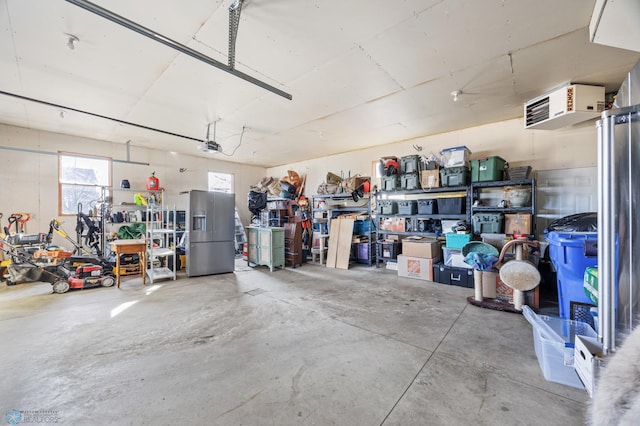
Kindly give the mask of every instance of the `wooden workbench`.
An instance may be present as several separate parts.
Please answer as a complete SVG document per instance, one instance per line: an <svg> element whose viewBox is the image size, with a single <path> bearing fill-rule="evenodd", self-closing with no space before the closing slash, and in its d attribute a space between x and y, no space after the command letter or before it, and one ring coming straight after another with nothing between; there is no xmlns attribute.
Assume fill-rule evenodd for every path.
<svg viewBox="0 0 640 426"><path fill-rule="evenodd" d="M116 264L115 271L117 288L120 288L120 254L138 254L140 261L140 272L143 285L145 285L146 271L146 249L147 245L145 239L137 239L135 240L116 240L111 242L110 245L111 250L116 254Z"/></svg>

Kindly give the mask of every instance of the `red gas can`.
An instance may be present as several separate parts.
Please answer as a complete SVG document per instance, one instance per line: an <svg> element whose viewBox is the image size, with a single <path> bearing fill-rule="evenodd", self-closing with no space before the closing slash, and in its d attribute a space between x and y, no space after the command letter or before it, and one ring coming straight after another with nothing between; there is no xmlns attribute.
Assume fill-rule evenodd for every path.
<svg viewBox="0 0 640 426"><path fill-rule="evenodd" d="M157 190L160 188L159 183L159 179L155 177L155 172L152 172L152 174L147 180L147 190Z"/></svg>

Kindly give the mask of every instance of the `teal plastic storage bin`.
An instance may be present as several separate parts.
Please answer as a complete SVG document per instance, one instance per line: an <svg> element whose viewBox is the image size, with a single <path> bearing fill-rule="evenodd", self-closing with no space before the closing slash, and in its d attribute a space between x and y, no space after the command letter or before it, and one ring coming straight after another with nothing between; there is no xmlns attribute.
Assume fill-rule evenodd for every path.
<svg viewBox="0 0 640 426"><path fill-rule="evenodd" d="M587 267L597 266L597 257L587 257L584 253L584 243L597 241L597 233L579 232L558 232L554 231L548 233L546 238L549 243L549 254L557 274L558 299L560 318L570 318L570 301L591 304L591 300L584 291L584 274Z"/></svg>
<svg viewBox="0 0 640 426"><path fill-rule="evenodd" d="M460 249L467 243L471 240L471 234L445 233L446 243L446 248L455 248Z"/></svg>
<svg viewBox="0 0 640 426"><path fill-rule="evenodd" d="M489 157L473 160L471 160L471 181L474 182L499 181L503 180L503 172L505 167L506 161L498 156L493 156Z"/></svg>

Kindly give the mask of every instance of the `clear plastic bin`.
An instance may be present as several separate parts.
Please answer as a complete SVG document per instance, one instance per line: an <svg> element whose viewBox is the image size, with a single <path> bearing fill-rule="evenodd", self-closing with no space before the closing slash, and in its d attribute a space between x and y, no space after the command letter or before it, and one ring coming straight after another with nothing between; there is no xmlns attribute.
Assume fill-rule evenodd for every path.
<svg viewBox="0 0 640 426"><path fill-rule="evenodd" d="M443 167L447 168L454 167L470 167L470 163L469 159L472 152L465 146L459 146L443 149L440 154L441 155Z"/></svg>
<svg viewBox="0 0 640 426"><path fill-rule="evenodd" d="M546 380L577 388L585 389L573 366L575 335L597 338L596 332L586 323L561 318L535 314L531 308L525 305L522 312L532 326L535 352Z"/></svg>

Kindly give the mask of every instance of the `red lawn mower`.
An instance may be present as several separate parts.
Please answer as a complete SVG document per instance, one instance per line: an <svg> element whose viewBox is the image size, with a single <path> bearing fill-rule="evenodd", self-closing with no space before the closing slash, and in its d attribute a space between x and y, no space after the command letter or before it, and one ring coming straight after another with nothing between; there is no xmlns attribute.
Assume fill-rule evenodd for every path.
<svg viewBox="0 0 640 426"><path fill-rule="evenodd" d="M28 274L31 281L41 281L48 282L52 285L54 293L64 293L71 289L79 289L97 287L110 287L114 285L116 281L115 277L109 268L105 273L104 266L90 263L82 264L76 267L71 267L68 263L44 265L36 263L29 257L25 254L18 251L10 244L5 240L0 239L0 250L5 252L11 256L13 262L10 267L18 267L26 269L22 273Z"/></svg>
<svg viewBox="0 0 640 426"><path fill-rule="evenodd" d="M105 273L102 265L90 264L83 264L75 268L75 271L72 272L63 266L58 266L58 272L61 272L67 279L60 279L52 283L54 293L64 293L71 289L79 289L97 287L110 287L114 285L116 281L115 276L111 273Z"/></svg>

